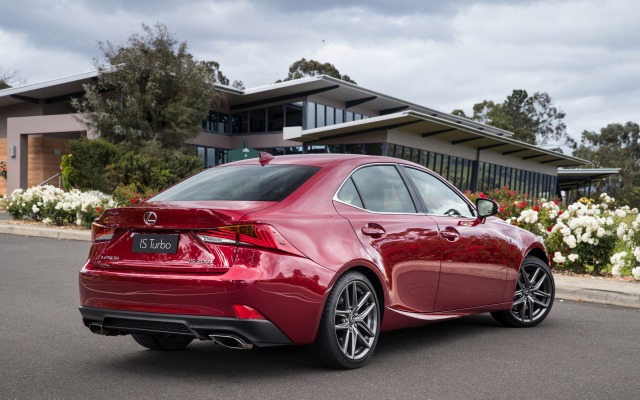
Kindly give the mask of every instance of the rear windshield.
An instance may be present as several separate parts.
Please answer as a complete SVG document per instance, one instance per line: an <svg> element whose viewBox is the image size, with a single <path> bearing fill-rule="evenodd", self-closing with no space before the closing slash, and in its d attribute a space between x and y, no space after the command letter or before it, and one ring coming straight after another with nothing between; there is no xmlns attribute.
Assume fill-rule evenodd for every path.
<svg viewBox="0 0 640 400"><path fill-rule="evenodd" d="M185 180L153 197L148 201L206 201L210 200L247 201L281 201L298 188L321 168L316 167L293 165L275 165L271 166L249 165L220 167L206 170Z"/></svg>

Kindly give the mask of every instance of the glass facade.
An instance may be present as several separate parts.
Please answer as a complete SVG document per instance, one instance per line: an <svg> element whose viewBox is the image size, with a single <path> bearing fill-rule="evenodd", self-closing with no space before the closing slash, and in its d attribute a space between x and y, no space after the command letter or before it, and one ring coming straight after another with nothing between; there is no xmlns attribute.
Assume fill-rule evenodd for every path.
<svg viewBox="0 0 640 400"><path fill-rule="evenodd" d="M307 110L306 114L307 116L305 129L310 129L333 125L346 122L370 118L366 115L318 103L311 102L307 102Z"/></svg>
<svg viewBox="0 0 640 400"><path fill-rule="evenodd" d="M469 190L474 191L487 191L506 186L521 193L525 193L535 197L543 197L550 198L556 196L557 176L513 168L484 162L478 162L477 180L474 180L474 166L476 162L472 160L394 144L387 144L386 155L415 162L428 168L442 176L459 189L463 191Z"/></svg>
<svg viewBox="0 0 640 400"><path fill-rule="evenodd" d="M260 148L276 156L291 154L316 153L332 153L378 155L386 155L411 161L424 166L439 174L461 190L484 191L507 186L511 189L537 197L552 197L556 195L557 176L550 175L447 155L394 144L379 143L353 144L318 145ZM281 132L284 127L301 126L306 130L369 118L369 116L351 111L304 100L228 114L212 111L202 125L204 132L231 134L249 134L273 132ZM227 163L227 150L212 147L196 146L197 153L206 167Z"/></svg>
<svg viewBox="0 0 640 400"><path fill-rule="evenodd" d="M318 103L302 101L295 102L228 114L215 111L211 111L207 119L202 122L202 127L205 132L233 134L261 133L282 131L283 127L301 126L305 129L311 129L369 118L369 116L339 108L329 106Z"/></svg>
<svg viewBox="0 0 640 400"><path fill-rule="evenodd" d="M223 164L227 162L227 150L212 147L200 146L190 146L195 149L196 153L202 161L204 168L213 166Z"/></svg>

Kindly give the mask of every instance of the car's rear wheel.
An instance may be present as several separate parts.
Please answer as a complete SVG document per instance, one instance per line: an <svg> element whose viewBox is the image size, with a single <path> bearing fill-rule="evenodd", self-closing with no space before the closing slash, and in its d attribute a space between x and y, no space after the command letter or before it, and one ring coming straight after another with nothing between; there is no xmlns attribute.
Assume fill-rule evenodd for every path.
<svg viewBox="0 0 640 400"><path fill-rule="evenodd" d="M553 277L547 264L542 260L536 257L528 256L524 260L520 268L517 279L512 308L508 310L497 312L493 312L492 315L496 320L504 325L512 327L529 327L534 326L540 323L546 318L550 311L554 301L555 293L555 286Z"/></svg>
<svg viewBox="0 0 640 400"><path fill-rule="evenodd" d="M183 349L192 342L194 338L189 336L166 334L152 334L142 333L140 334L132 334L133 339L139 344L144 347L155 350L174 351Z"/></svg>
<svg viewBox="0 0 640 400"><path fill-rule="evenodd" d="M377 343L380 327L380 311L378 298L372 284L365 276L353 270L340 277L329 294L324 310L317 338L312 348L315 355L319 362L326 366L333 368L351 369L361 367L371 356Z"/></svg>

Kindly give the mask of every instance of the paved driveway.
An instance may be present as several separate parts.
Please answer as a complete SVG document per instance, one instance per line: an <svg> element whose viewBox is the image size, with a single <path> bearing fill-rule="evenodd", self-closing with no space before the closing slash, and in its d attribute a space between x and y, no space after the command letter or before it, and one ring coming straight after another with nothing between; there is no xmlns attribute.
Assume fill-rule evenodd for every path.
<svg viewBox="0 0 640 400"><path fill-rule="evenodd" d="M82 325L77 307L77 272L85 259L89 243L0 235L0 399L173 399L177 398L212 399L317 399L556 399L636 399L640 390L640 348L638 344L640 328L640 310L571 302L557 302L548 319L539 327L527 330L501 328L486 314L424 327L383 334L371 363L362 369L351 371L326 370L316 365L306 348L273 348L247 352L224 349L207 342L194 343L186 351L167 353L144 350L128 337L103 337L92 334Z"/></svg>

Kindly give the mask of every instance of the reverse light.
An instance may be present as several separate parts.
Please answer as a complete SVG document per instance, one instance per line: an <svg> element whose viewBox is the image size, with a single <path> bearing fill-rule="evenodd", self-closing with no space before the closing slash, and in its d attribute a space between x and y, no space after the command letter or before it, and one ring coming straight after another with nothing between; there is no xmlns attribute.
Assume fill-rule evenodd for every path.
<svg viewBox="0 0 640 400"><path fill-rule="evenodd" d="M245 225L238 225L221 227L215 230L210 230L198 233L198 237L205 243L218 244L234 244L244 246L253 246L277 250L302 257L306 257L299 251L272 226L265 224L249 224Z"/></svg>
<svg viewBox="0 0 640 400"><path fill-rule="evenodd" d="M104 226L94 222L92 225L92 242L99 242L108 241L112 239L115 233L116 228Z"/></svg>
<svg viewBox="0 0 640 400"><path fill-rule="evenodd" d="M239 319L266 319L262 314L253 308L245 305L232 304Z"/></svg>

